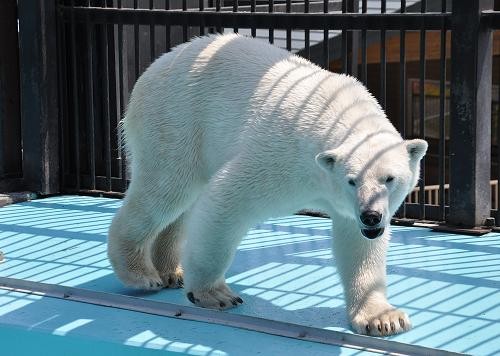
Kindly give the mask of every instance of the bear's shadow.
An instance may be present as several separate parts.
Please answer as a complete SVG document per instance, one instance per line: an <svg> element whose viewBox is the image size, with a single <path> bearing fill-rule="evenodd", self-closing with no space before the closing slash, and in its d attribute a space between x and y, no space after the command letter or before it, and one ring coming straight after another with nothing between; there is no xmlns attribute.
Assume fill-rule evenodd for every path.
<svg viewBox="0 0 500 356"><path fill-rule="evenodd" d="M320 328L330 328L342 331L351 331L346 315L342 288L329 252L331 239L324 231L316 232L317 239L311 234L312 239L302 240L303 232L285 227L275 227L275 230L293 232L285 244L275 243L259 249L240 249L226 275L229 286L242 297L244 303L236 308L224 312L250 316ZM165 289L158 292L150 292L126 288L111 274L79 286L80 287L180 305L193 306L185 296L185 291L181 289ZM322 258L305 256L311 252L316 255L321 254ZM293 242L294 236L298 241Z"/></svg>

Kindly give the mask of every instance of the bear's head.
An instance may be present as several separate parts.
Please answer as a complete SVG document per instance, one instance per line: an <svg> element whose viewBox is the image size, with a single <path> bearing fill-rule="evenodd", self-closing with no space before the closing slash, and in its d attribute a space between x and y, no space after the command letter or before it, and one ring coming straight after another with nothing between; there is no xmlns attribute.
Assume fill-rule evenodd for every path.
<svg viewBox="0 0 500 356"><path fill-rule="evenodd" d="M420 173L420 161L426 153L428 145L426 141L420 139L402 140L399 135L368 135L362 139L351 140L336 148L319 153L316 157L316 162L322 169L322 177L323 187L327 190L324 196L330 202L329 206L338 214L352 219L358 224L361 232L366 238L373 239L380 236L405 198L412 190L418 182Z"/></svg>

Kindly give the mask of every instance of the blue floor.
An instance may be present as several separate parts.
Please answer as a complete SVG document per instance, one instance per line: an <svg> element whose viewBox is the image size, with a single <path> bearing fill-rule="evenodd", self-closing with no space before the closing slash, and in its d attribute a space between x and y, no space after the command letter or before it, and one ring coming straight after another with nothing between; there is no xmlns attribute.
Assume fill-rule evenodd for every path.
<svg viewBox="0 0 500 356"><path fill-rule="evenodd" d="M388 258L388 295L392 303L408 312L414 325L412 331L386 339L427 347L476 355L500 355L500 235L495 233L474 237L433 232L426 228L408 227L394 227ZM227 275L231 287L240 293L245 302L242 306L229 312L352 333L345 316L342 289L330 252L330 220L300 216L270 220L250 231L239 248L236 258ZM260 345L265 355L294 354L318 355L327 354L358 354L357 350L290 339L218 325L180 320L14 292L0 290L0 334L31 330L24 338L36 338L39 331L69 340L76 338L82 343L89 339L112 343L121 347L135 346L145 354L160 349L178 353L205 355L255 355L255 345ZM113 274L106 256L106 234L111 218L122 201L105 198L63 196L12 205L0 209L0 249L5 253L5 261L0 264L0 276L121 294L190 306L181 290L164 290L155 294L148 294L124 288ZM127 354L127 348L115 354Z"/></svg>

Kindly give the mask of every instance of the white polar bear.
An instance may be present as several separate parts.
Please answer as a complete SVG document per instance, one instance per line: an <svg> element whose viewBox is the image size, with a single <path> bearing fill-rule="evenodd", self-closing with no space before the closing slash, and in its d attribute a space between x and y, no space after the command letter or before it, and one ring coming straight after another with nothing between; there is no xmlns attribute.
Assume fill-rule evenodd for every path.
<svg viewBox="0 0 500 356"><path fill-rule="evenodd" d="M252 226L270 217L291 214L303 208L312 208L327 212L333 219L333 252L344 287L348 315L355 330L362 334L387 335L401 332L411 327L407 315L391 306L386 299L386 251L388 244L390 219L419 178L419 162L428 148L424 140L403 140L367 89L353 78L328 72L303 59L261 41L231 34L202 37L177 47L154 62L136 83L123 124L126 145L131 161L131 183L121 208L114 218L109 233L108 255L116 274L125 284L138 288L153 289L184 286L189 300L198 306L220 309L232 307L243 301L226 286L224 275L242 238Z"/></svg>

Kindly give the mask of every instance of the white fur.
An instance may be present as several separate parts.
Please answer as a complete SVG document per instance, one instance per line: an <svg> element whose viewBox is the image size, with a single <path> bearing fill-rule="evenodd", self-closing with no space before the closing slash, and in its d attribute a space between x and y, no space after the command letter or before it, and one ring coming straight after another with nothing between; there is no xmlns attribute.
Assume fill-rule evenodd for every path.
<svg viewBox="0 0 500 356"><path fill-rule="evenodd" d="M126 145L131 162L131 183L122 207L113 220L109 235L109 257L118 276L129 286L152 289L182 285L182 271L179 266L181 242L187 243L182 254L185 288L190 300L201 306L222 309L238 304L241 300L225 284L224 275L242 238L249 228L269 217L291 214L304 207L324 210L333 217L335 259L344 285L349 318L357 332L386 335L406 330L411 326L408 317L387 303L385 293L385 258L391 217L418 180L420 160L428 146L423 140L403 141L378 104L362 84L350 77L331 73L285 51L259 41L232 34L202 37L182 45L155 61L136 83L123 124ZM381 225L386 227L385 234L371 241L361 235L360 213L373 209L383 214Z"/></svg>

